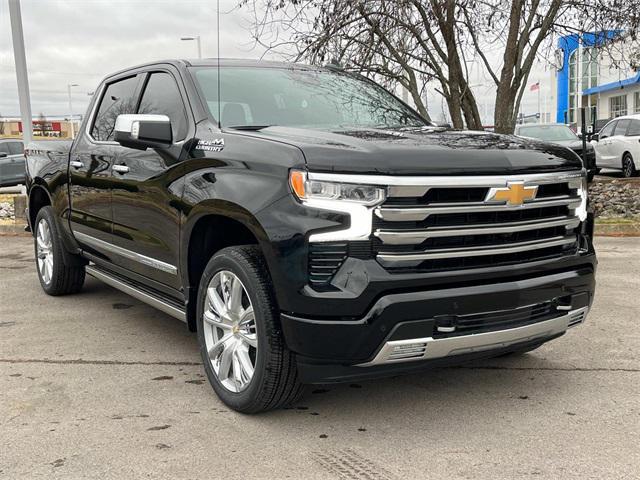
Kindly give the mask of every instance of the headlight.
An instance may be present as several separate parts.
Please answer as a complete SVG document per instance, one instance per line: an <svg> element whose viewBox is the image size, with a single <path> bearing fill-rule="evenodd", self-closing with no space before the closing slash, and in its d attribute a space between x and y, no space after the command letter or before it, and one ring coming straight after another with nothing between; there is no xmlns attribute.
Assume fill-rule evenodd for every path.
<svg viewBox="0 0 640 480"><path fill-rule="evenodd" d="M580 205L576 208L575 213L580 221L585 221L587 217L587 209L588 187L586 172L587 171L583 170L582 175L571 180L569 183L570 188L575 189L581 200Z"/></svg>
<svg viewBox="0 0 640 480"><path fill-rule="evenodd" d="M352 202L362 205L371 206L382 203L385 197L385 190L379 187L368 185L364 185L313 180L308 179L306 172L295 170L290 171L290 184L293 192L299 200L304 201L322 200Z"/></svg>

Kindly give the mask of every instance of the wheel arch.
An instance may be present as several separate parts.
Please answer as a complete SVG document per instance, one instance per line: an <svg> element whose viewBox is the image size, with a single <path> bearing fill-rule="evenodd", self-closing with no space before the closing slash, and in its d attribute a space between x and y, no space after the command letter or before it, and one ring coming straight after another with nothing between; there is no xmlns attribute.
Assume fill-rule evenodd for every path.
<svg viewBox="0 0 640 480"><path fill-rule="evenodd" d="M196 327L195 321L197 294L200 279L208 261L217 251L230 246L254 244L260 248L266 259L270 256L265 252L269 248L269 241L264 228L251 212L237 204L222 200L207 200L193 207L183 225L181 237L181 269L182 283L185 287L185 297L187 301L187 322L190 330L195 331Z"/></svg>
<svg viewBox="0 0 640 480"><path fill-rule="evenodd" d="M48 205L53 205L52 198L47 188L43 184L35 183L34 184L29 191L28 198L28 220L32 233L35 232L35 220L40 209Z"/></svg>

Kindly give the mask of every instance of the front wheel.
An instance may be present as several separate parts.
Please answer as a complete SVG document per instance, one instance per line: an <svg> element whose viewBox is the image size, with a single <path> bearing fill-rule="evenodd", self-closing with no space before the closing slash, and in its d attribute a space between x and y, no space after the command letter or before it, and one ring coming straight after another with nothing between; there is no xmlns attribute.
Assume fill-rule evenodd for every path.
<svg viewBox="0 0 640 480"><path fill-rule="evenodd" d="M34 244L38 277L43 290L48 294L54 296L80 292L85 279L85 269L83 262L65 250L60 237L54 213L50 206L45 206L38 212L35 223Z"/></svg>
<svg viewBox="0 0 640 480"><path fill-rule="evenodd" d="M257 246L238 246L223 249L211 259L205 269L199 286L197 316L198 340L206 374L213 388L221 400L232 409L246 413L255 413L285 406L298 399L302 391L302 386L298 379L294 354L286 348L279 325L278 310L269 275L261 252Z"/></svg>
<svg viewBox="0 0 640 480"><path fill-rule="evenodd" d="M637 172L632 156L629 154L625 154L622 164L623 168L622 167L623 174L625 178L630 178L636 176L638 172Z"/></svg>

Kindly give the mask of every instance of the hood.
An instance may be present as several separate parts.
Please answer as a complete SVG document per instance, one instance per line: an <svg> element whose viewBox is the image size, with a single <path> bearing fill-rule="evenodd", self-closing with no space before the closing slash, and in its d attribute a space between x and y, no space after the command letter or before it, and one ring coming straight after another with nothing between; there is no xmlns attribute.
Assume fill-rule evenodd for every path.
<svg viewBox="0 0 640 480"><path fill-rule="evenodd" d="M483 132L445 130L440 128L425 128L409 130L389 130L367 129L332 131L286 127L268 127L257 131L237 133L250 135L294 145L302 150L309 170L321 172L400 175L473 175L537 173L581 169L581 160L570 150L561 146L519 137Z"/></svg>

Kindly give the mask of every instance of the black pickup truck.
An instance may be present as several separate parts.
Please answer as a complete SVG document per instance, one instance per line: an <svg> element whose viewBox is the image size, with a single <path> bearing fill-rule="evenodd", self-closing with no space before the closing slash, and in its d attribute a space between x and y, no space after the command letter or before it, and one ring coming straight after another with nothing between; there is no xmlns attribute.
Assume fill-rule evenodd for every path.
<svg viewBox="0 0 640 480"><path fill-rule="evenodd" d="M146 64L107 76L96 92L77 138L72 143L37 143L27 146L29 216L41 286L50 296L80 292L86 273L186 322L197 335L206 373L218 396L233 409L252 413L286 405L298 399L304 384L337 382L419 371L425 368L534 349L584 321L594 296L596 259L592 241L593 221L588 209L585 173L578 155L563 147L511 136L439 129L374 82L337 69L278 63L231 60L174 61Z"/></svg>

